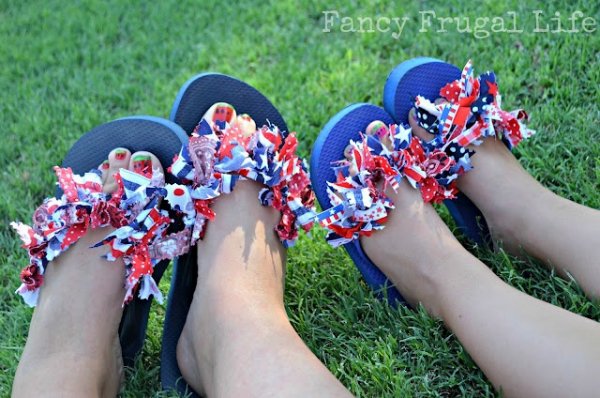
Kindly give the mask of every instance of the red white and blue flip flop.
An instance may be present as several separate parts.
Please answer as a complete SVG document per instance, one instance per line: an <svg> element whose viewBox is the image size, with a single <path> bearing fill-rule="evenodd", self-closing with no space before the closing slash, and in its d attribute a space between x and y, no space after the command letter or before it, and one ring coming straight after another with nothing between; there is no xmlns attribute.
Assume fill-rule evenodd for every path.
<svg viewBox="0 0 600 398"><path fill-rule="evenodd" d="M164 177L161 172L150 179L122 169L118 174L119 190L112 194L103 194L99 168L114 147L124 147L132 152L145 151L153 153L163 165L168 165L174 156L187 141L187 135L179 126L169 120L148 116L135 116L120 119L98 126L81 137L71 148L63 160L62 166L55 168L59 183L55 197L46 199L36 212L31 227L22 223L13 223L29 253L30 263L21 274L23 283L17 291L29 305L35 306L47 264L74 244L88 229L110 224L117 229L99 244L106 244L112 247L106 258L112 261L121 256L125 261L127 295L124 299L124 310L119 329L119 335L124 363L131 367L144 342L152 297L162 298L157 286L171 256L161 249L172 235L170 212L164 209L168 201L163 201L159 208L159 200L165 198ZM167 176L166 184L174 182L174 178Z"/></svg>
<svg viewBox="0 0 600 398"><path fill-rule="evenodd" d="M335 164L344 158L344 152L351 140L357 142L361 141L361 133L365 132L371 123L378 120L386 124L393 124L393 118L381 108L370 104L358 103L347 107L330 119L320 133L313 147L310 163L312 185L318 201L324 211L319 216L319 223L326 228L339 220L337 216L340 208L338 204L333 203L328 192L329 183L334 183L337 179ZM364 252L358 239L354 239L342 244L367 283L380 297L386 297L391 304L406 302L393 284L377 267Z"/></svg>

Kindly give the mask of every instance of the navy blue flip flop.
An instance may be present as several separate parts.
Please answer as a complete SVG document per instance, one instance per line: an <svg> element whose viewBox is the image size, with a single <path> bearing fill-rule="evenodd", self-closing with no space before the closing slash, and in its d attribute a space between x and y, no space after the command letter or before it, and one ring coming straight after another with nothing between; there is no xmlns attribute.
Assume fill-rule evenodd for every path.
<svg viewBox="0 0 600 398"><path fill-rule="evenodd" d="M180 125L190 135L205 113L214 103L223 102L231 104L238 114L248 114L253 118L257 126L262 126L269 123L276 125L283 131L288 130L284 119L272 103L260 92L246 83L230 76L216 73L203 73L188 80L181 88L177 96L170 115L170 119ZM186 320L196 286L197 276L197 252L195 246L187 255L179 257L174 263L171 286L167 302L167 309L164 325L161 356L161 383L164 390L175 390L182 394L194 397L198 396L183 378L177 363L176 352L177 344Z"/></svg>
<svg viewBox="0 0 600 398"><path fill-rule="evenodd" d="M62 167L71 167L74 173L81 174L98 167L108 156L111 150L117 147L124 147L133 153L137 151L147 151L154 154L165 168L171 164L173 157L187 141L187 136L180 126L166 119L148 116L134 116L115 120L96 127L81 137L71 148L62 162ZM119 328L119 335L124 363L128 366L132 366L135 358L142 348L145 339L148 319L151 303L150 299L143 300L136 297L125 307ZM165 260L155 266L153 277L158 284L169 262ZM170 176L165 172L167 182L174 182ZM58 189L56 193L59 197L63 193Z"/></svg>
<svg viewBox="0 0 600 398"><path fill-rule="evenodd" d="M331 182L336 180L335 174L331 166L333 162L344 158L344 150L351 140L359 140L361 132L365 131L367 127L372 121L379 120L387 124L394 123L393 118L382 108L367 103L358 103L347 107L331 118L322 130L314 144L310 160L311 182L317 198L324 211L332 206L327 195L327 181ZM362 248L358 239L344 245L346 250L367 283L376 293L381 298L387 297L390 304L405 303L404 299L398 291L388 279L368 257Z"/></svg>
<svg viewBox="0 0 600 398"><path fill-rule="evenodd" d="M254 119L258 127L269 122L277 126L283 131L287 131L287 126L284 119L277 110L265 96L253 87L242 81L227 75L209 72L197 75L188 80L180 89L171 111L170 119L182 127L189 135L199 122L206 111L216 102L225 102L233 105L236 109L237 114L248 114Z"/></svg>
<svg viewBox="0 0 600 398"><path fill-rule="evenodd" d="M461 70L456 66L434 58L418 57L404 62L395 67L389 75L384 87L384 108L394 118L395 122L409 125L409 113L413 106L416 96L420 95L432 101L438 99L440 89L445 85L461 77ZM465 194L459 193L455 199L443 201L457 224L459 231L471 240L479 245L491 245L489 229L481 212Z"/></svg>

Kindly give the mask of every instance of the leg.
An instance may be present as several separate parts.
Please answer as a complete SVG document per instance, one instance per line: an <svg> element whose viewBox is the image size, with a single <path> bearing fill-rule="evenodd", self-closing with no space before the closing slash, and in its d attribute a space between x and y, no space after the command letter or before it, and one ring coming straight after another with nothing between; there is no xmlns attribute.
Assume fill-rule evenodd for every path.
<svg viewBox="0 0 600 398"><path fill-rule="evenodd" d="M600 233L600 211L585 207L560 197L541 185L525 171L515 158L499 140L488 138L480 146L473 148L477 152L473 158L474 169L458 179L458 186L475 204L482 211L495 239L501 241L508 250L517 255L522 249L554 268L563 276L570 274L575 278L589 297L600 298ZM410 123L417 136L429 141L434 136L419 127L411 116Z"/></svg>
<svg viewBox="0 0 600 398"><path fill-rule="evenodd" d="M543 186L528 174L501 142L488 139L476 149L478 153L473 158L474 169L459 180L459 188L468 195L482 211L492 231L497 238L505 243L508 249L515 252L521 247L529 254L556 268L557 272L564 276L571 274L590 297L600 299L600 211L585 207L558 196Z"/></svg>
<svg viewBox="0 0 600 398"><path fill-rule="evenodd" d="M105 246L93 249L88 247L101 240L110 232L108 228L92 230L77 243L48 266L38 305L34 312L26 345L15 376L13 387L13 397L43 396L54 397L83 397L116 396L120 386L123 370L120 345L118 337L118 329L122 314L122 301L125 294L123 280L124 274L122 261L109 262L100 258L107 250ZM104 192L113 192L117 187L112 175L120 168L133 168L129 151L116 148L109 156L109 168L104 174ZM153 165L159 164L158 160L152 156Z"/></svg>
<svg viewBox="0 0 600 398"><path fill-rule="evenodd" d="M241 181L234 194L221 197L214 206L218 218L208 227L207 235L198 247L198 284L186 323L177 347L178 363L184 377L195 390L209 396L351 396L348 392L304 344L288 321L283 302L285 251L272 230L279 216L275 210L260 206L257 200L259 185Z"/></svg>
<svg viewBox="0 0 600 398"><path fill-rule="evenodd" d="M597 375L600 370L600 325L592 321L526 295L507 285L462 247L430 205L424 204L418 192L402 186L399 194L390 194L398 208L392 213L386 228L361 242L370 257L395 284L413 305L422 303L432 315L440 317L455 334L495 386L507 396L594 396L600 387Z"/></svg>

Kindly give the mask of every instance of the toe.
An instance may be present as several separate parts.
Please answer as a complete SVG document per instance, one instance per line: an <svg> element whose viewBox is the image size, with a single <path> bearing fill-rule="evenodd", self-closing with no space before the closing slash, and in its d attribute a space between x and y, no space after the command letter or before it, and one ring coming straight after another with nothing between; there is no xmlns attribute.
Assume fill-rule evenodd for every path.
<svg viewBox="0 0 600 398"><path fill-rule="evenodd" d="M116 191L117 185L114 176L121 168L127 168L129 164L131 156L130 151L124 148L114 148L110 153L108 157L108 167L103 171L104 181L104 192L109 193Z"/></svg>
<svg viewBox="0 0 600 398"><path fill-rule="evenodd" d="M241 130L244 135L248 137L255 133L257 127L255 121L247 114L242 114L237 116L237 118L235 122L237 125Z"/></svg>
<svg viewBox="0 0 600 398"><path fill-rule="evenodd" d="M347 160L351 160L352 152L353 148L350 144L346 146L344 150L344 158Z"/></svg>
<svg viewBox="0 0 600 398"><path fill-rule="evenodd" d="M164 179L163 169L160 162L157 157L153 154L149 152L144 151L140 151L135 153L131 156L129 164L127 168L132 171L145 177L151 179L153 178Z"/></svg>
<svg viewBox="0 0 600 398"><path fill-rule="evenodd" d="M375 120L370 123L367 127L365 133L368 135L373 135L378 137L379 138L385 137L388 133L388 129L386 124L383 122L379 120Z"/></svg>
<svg viewBox="0 0 600 398"><path fill-rule="evenodd" d="M102 184L105 184L109 173L108 172L110 167L108 159L105 159L98 167L99 171L100 169L101 174Z"/></svg>
<svg viewBox="0 0 600 398"><path fill-rule="evenodd" d="M216 126L219 130L223 130L235 120L236 120L237 116L235 108L231 105L227 103L223 102L219 102L212 105L204 115L203 119L207 120L212 126Z"/></svg>
<svg viewBox="0 0 600 398"><path fill-rule="evenodd" d="M365 131L366 135L376 136L380 141L390 152L393 148L392 142L389 136L389 130L387 124L379 120L375 120L370 123L367 127Z"/></svg>

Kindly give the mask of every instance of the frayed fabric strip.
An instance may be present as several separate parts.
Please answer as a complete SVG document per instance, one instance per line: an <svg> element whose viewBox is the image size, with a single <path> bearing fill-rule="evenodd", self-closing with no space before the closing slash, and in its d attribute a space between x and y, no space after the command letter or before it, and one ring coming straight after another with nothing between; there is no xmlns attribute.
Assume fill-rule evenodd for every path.
<svg viewBox="0 0 600 398"><path fill-rule="evenodd" d="M525 139L533 135L535 131L527 128L525 123L528 119L527 113L520 109L510 112L501 109L501 97L499 93L495 74L491 71L474 78L474 68L470 59L463 69L460 79L452 82L441 88L439 94L447 103L437 105L418 95L415 102L416 121L420 126L436 137L432 140L423 144L428 154L436 152L443 152L454 160L454 165L440 182L445 185L471 169L471 157L475 152L466 148L470 145L480 145L484 137L495 137L503 140L507 145L511 149Z"/></svg>
<svg viewBox="0 0 600 398"><path fill-rule="evenodd" d="M122 168L115 176L118 187L116 192L108 194L103 192L100 170L93 170L81 176L73 174L72 169L55 167L58 183L63 192L61 198L47 198L34 214L32 226L15 222L11 223L23 242L23 247L28 250L30 264L21 271L22 285L16 290L30 307L36 305L47 265L74 244L91 229L110 226L116 229L95 246L108 245L111 251L104 257L111 262L121 257L125 264L126 276L125 280L126 294L124 304L130 301L137 289L141 298L148 298L151 294L161 302L162 296L151 276L155 265L162 259L171 259L188 251L187 239L180 237L183 232L167 233L167 228L173 223L167 211L159 209L160 200L175 201L164 183L164 175L155 168L152 180Z"/></svg>
<svg viewBox="0 0 600 398"><path fill-rule="evenodd" d="M205 235L207 223L215 218L215 214L210 208L211 203L221 195L231 193L239 180L246 179L256 181L264 186L257 197L262 205L273 207L282 213L275 230L284 247L290 247L297 241L299 228L309 232L314 222L314 194L311 188L306 163L296 155L297 141L295 134L282 131L276 126L270 125L257 129L250 129L235 123L222 125L212 124L206 119L202 119L191 136L188 146L183 147L170 169L171 173L185 183L177 188L182 190L176 207L185 213L185 222L190 234L192 246Z"/></svg>
<svg viewBox="0 0 600 398"><path fill-rule="evenodd" d="M390 210L394 208L394 203L384 192L388 186L395 191L399 189L402 179L406 179L414 189L419 189L426 202L439 202L445 199L453 198L457 191L452 183L446 188L438 182L438 178L453 165L453 161L442 153L437 153L432 157L428 157L418 139L413 136L410 129L399 125L381 126L376 135L363 135L359 142L350 141L350 147L346 159L338 162L334 166L336 182L328 182L328 196L333 208L324 211L317 216L318 223L328 230L327 241L334 247L348 243L362 236L370 236L374 231L383 229Z"/></svg>

